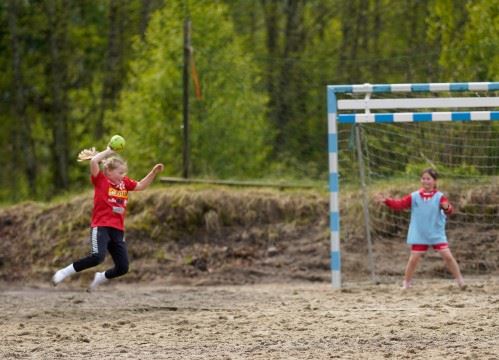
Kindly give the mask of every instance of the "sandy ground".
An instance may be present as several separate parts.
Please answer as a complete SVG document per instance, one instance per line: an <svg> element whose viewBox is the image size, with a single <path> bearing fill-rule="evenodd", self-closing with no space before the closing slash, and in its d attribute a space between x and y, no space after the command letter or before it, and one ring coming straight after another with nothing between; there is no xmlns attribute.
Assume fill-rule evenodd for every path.
<svg viewBox="0 0 499 360"><path fill-rule="evenodd" d="M420 279L410 291L402 291L397 283L375 285L365 282L345 283L341 290L333 290L329 284L320 283L278 284L203 287L167 286L159 282L148 286L118 282L104 286L94 293L89 293L70 281L54 289L47 284L19 287L0 285L0 358L5 359L300 359L499 359L499 277L477 277L470 280L466 291L459 291L448 279Z"/></svg>

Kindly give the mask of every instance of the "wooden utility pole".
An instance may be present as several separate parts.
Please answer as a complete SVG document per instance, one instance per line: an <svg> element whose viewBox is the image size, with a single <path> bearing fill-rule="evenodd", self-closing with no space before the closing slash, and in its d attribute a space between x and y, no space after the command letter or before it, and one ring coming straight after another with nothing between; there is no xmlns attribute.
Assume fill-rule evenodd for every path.
<svg viewBox="0 0 499 360"><path fill-rule="evenodd" d="M189 75L190 75L189 71L191 59L190 60L191 52L191 22L189 18L184 19L184 53L183 76L183 178L189 178L190 162L189 135Z"/></svg>

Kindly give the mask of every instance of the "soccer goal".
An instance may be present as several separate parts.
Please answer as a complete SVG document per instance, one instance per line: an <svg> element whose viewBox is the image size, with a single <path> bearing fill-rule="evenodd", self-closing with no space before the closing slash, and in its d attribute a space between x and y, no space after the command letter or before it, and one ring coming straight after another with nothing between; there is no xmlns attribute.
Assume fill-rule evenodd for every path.
<svg viewBox="0 0 499 360"><path fill-rule="evenodd" d="M447 225L449 241L473 242L476 252L464 250L457 256L464 265L464 269L475 267L484 270L498 266L499 254L497 247L499 224L499 184L499 82L475 82L470 83L386 84L339 85L327 87L329 174L331 259L332 286L340 289L342 263L340 247L361 237L366 251L366 268L373 280L390 272L376 263L375 244L394 238L399 242L404 242L408 224L408 214L390 212L377 207L372 200L373 193L386 192L395 197L410 193L419 187L419 174L424 168L433 167L441 174L439 185L457 208ZM389 259L390 253L382 255Z"/></svg>

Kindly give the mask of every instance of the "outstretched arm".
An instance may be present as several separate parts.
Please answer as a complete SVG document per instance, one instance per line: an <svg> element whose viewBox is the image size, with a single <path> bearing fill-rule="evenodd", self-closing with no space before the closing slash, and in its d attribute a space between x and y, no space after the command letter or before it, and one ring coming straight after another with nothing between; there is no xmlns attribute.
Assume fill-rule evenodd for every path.
<svg viewBox="0 0 499 360"><path fill-rule="evenodd" d="M100 162L107 157L113 154L115 152L108 147L107 146L106 150L100 152L91 158L90 163L90 171L92 176L97 176L100 170L99 165Z"/></svg>
<svg viewBox="0 0 499 360"><path fill-rule="evenodd" d="M384 196L381 194L376 194L375 197L375 201L379 203L387 205L390 208L397 211L408 209L411 207L412 200L410 194L405 196L402 198L398 199L388 198Z"/></svg>
<svg viewBox="0 0 499 360"><path fill-rule="evenodd" d="M148 174L141 180L138 183L134 190L136 191L140 191L146 189L154 180L157 174L163 171L164 167L164 165L160 163L161 164L156 164Z"/></svg>

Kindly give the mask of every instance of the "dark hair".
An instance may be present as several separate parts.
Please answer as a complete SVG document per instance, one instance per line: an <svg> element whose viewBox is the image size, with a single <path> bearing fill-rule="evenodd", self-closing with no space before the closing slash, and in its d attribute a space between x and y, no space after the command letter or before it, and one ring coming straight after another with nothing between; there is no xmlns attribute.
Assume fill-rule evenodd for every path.
<svg viewBox="0 0 499 360"><path fill-rule="evenodd" d="M431 176L434 180L437 180L439 176L436 170L432 168L427 168L421 172L421 176L426 173Z"/></svg>

